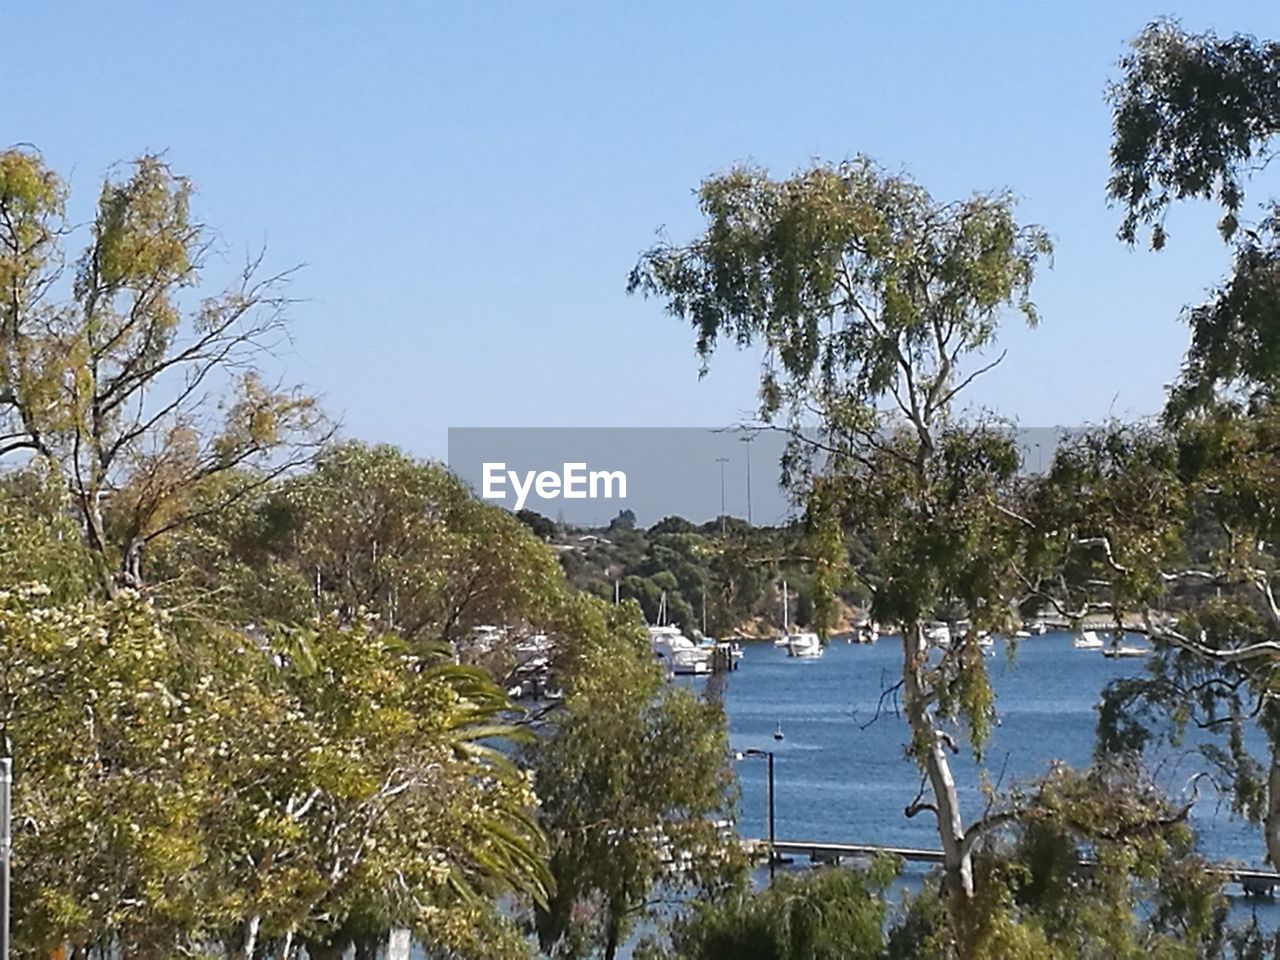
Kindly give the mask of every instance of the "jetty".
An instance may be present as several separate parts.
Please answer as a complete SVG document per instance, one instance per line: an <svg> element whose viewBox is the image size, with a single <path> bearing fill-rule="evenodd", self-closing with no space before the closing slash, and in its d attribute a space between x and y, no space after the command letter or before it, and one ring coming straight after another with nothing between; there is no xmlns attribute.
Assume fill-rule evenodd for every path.
<svg viewBox="0 0 1280 960"><path fill-rule="evenodd" d="M790 858L807 857L811 862L838 866L844 859L870 860L880 856L896 857L908 862L938 865L945 861L942 851L933 849L819 841L778 840L772 843L774 861L785 862ZM1232 864L1213 864L1208 871L1226 882L1239 884L1246 896L1273 896L1276 887L1280 887L1280 872ZM750 853L766 858L771 845L768 840L748 839L743 842ZM1087 866L1089 861L1081 859L1081 864Z"/></svg>

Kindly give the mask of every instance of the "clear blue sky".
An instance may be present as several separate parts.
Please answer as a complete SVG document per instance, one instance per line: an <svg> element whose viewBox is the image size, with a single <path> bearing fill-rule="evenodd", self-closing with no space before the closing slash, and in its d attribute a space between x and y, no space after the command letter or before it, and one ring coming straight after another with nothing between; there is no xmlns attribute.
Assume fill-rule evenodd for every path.
<svg viewBox="0 0 1280 960"><path fill-rule="evenodd" d="M309 264L297 280L296 343L287 371L319 392L352 436L399 443L420 454L443 456L447 426L721 425L755 406L755 356L724 354L700 383L689 331L651 304L625 296L624 275L660 224L682 239L698 227L691 191L706 174L748 158L783 174L814 157L839 159L861 151L912 173L941 198L1008 185L1024 198L1022 216L1045 224L1057 239L1056 266L1036 286L1045 324L1035 333L1012 329L1002 337L1011 357L977 389L976 399L1033 426L1155 412L1187 339L1177 311L1216 281L1227 264L1207 210L1176 211L1167 252L1128 251L1113 239L1118 215L1104 204L1110 117L1102 92L1126 40L1159 13L1179 14L1188 28L1280 36L1280 3L1191 4L1134 2L1010 3L497 4L25 3L6 11L1 142L34 142L79 192L73 211L84 217L104 169L145 149L160 149L197 183L199 216L219 228L230 256L267 240L272 265Z"/></svg>

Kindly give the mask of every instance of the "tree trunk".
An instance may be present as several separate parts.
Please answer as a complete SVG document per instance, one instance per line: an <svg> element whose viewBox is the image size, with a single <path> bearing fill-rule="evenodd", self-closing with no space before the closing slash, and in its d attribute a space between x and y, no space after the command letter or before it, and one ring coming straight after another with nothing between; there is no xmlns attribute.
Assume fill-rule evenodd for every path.
<svg viewBox="0 0 1280 960"><path fill-rule="evenodd" d="M255 915L246 922L244 932L243 943L239 955L240 960L253 960L261 919L259 915Z"/></svg>
<svg viewBox="0 0 1280 960"><path fill-rule="evenodd" d="M620 943L621 924L619 910L611 903L609 909L606 925L606 935L604 955L604 960L615 960Z"/></svg>
<svg viewBox="0 0 1280 960"><path fill-rule="evenodd" d="M1268 788L1267 809L1263 825L1265 843L1269 862L1275 868L1280 869L1280 745L1273 744L1270 748L1270 764L1268 780Z"/></svg>
<svg viewBox="0 0 1280 960"><path fill-rule="evenodd" d="M294 929L290 928L281 940L276 949L275 960L288 960L292 952L293 943L295 934Z"/></svg>
<svg viewBox="0 0 1280 960"><path fill-rule="evenodd" d="M411 949L411 939L410 930L399 928L392 931L388 934L386 960L409 960Z"/></svg>
<svg viewBox="0 0 1280 960"><path fill-rule="evenodd" d="M117 571L110 560L105 531L105 526L97 493L92 490L81 490L78 496L86 527L87 538L103 580L108 596L114 598L119 592Z"/></svg>
<svg viewBox="0 0 1280 960"><path fill-rule="evenodd" d="M932 801L944 857L944 876L949 908L956 936L964 943L963 931L969 919L974 891L971 853L964 843L964 829L955 782L944 747L944 741L933 721L927 692L922 684L922 674L928 659L929 645L922 623L903 624L903 706L910 728L913 754L921 765L933 796Z"/></svg>
<svg viewBox="0 0 1280 960"><path fill-rule="evenodd" d="M310 960L342 960L347 944L343 939L332 942L324 942L305 940L303 945Z"/></svg>

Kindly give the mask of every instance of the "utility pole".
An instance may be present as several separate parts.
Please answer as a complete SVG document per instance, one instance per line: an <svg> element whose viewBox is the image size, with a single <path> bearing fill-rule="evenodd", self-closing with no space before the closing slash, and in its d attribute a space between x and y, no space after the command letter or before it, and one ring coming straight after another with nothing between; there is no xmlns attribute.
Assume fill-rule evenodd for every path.
<svg viewBox="0 0 1280 960"><path fill-rule="evenodd" d="M2 758L0 762L0 960L9 960L10 926L10 866L12 841L11 822L11 802L12 762L11 758Z"/></svg>
<svg viewBox="0 0 1280 960"><path fill-rule="evenodd" d="M720 515L722 538L726 533L726 513L725 490L725 467L729 460L725 457L719 457L716 462L720 463Z"/></svg>

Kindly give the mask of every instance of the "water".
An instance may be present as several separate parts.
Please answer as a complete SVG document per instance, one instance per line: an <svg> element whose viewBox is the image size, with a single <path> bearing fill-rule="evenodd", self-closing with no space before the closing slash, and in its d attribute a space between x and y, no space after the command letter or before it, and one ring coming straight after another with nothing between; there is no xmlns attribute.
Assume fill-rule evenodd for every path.
<svg viewBox="0 0 1280 960"><path fill-rule="evenodd" d="M831 643L821 659L794 659L770 644L746 644L740 670L708 682L723 682L732 749L774 751L777 838L936 848L939 844L931 812L907 819L902 812L920 790L919 768L905 755L906 725L888 700L873 723L881 693L900 677L901 641L892 636L872 645ZM1094 743L1097 705L1102 688L1114 678L1141 674L1145 660L1104 658L1098 651L1074 650L1069 634L1053 633L1020 641L1012 662L999 639L987 664L995 693L999 722L985 750L987 777L1004 785L1042 775L1055 758L1081 769L1089 764ZM1259 829L1232 817L1224 799L1202 780L1192 818L1203 850L1213 860L1263 865L1264 849ZM766 760L747 758L736 763L741 788L739 829L743 836L767 837ZM1164 758L1156 780L1177 798L1204 763L1188 748ZM977 791L977 769L966 745L952 760L966 821L982 814L984 801ZM785 739L773 739L779 724Z"/></svg>

